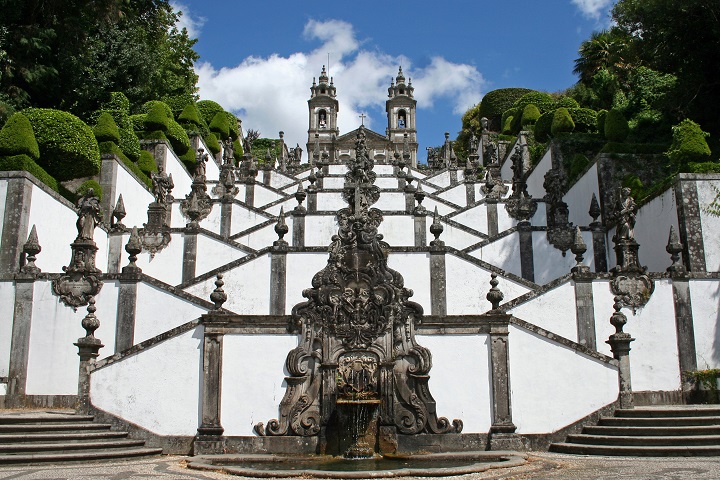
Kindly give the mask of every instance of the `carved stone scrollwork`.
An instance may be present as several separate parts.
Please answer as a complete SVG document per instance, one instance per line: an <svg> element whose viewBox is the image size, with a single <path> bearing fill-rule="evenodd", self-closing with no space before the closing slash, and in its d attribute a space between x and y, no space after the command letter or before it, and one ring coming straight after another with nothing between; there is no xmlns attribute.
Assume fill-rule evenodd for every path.
<svg viewBox="0 0 720 480"><path fill-rule="evenodd" d="M196 159L196 166L193 181L191 185L191 192L187 194L185 199L180 202L180 210L183 216L191 220L191 224L195 226L202 220L208 216L212 210L213 206L212 200L207 192L205 163L208 161L208 154L204 152L204 149L200 148Z"/></svg>
<svg viewBox="0 0 720 480"><path fill-rule="evenodd" d="M94 195L94 191L91 187L84 196L77 203L76 211L78 218L76 225L79 234L71 245L72 253L70 264L63 267L64 274L52 281L53 292L64 304L76 310L81 306L87 305L90 298L96 296L102 287L103 283L100 279L101 272L95 265L95 256L98 249L93 239L95 228L102 218L99 199Z"/></svg>
<svg viewBox="0 0 720 480"><path fill-rule="evenodd" d="M420 305L409 300L414 292L404 287L403 275L387 266L388 245L377 232L382 220L381 211L368 207L377 200L373 164L367 154L364 132L361 125L356 144L356 156L348 165L344 196L349 205L337 213L339 229L332 239L327 266L313 277L312 286L302 292L307 301L294 306L289 330L300 334L300 345L289 352L286 361L287 389L280 405L278 418L254 426L258 435L288 435L311 436L321 434L335 411L340 397L369 399L379 405L379 426L403 434L461 432L463 423L457 419L452 422L437 416L428 383L432 361L430 351L417 344L414 331L416 323L420 321L423 311Z"/></svg>
<svg viewBox="0 0 720 480"><path fill-rule="evenodd" d="M505 205L506 210L510 216L522 222L527 221L537 212L537 203L531 197L527 191L527 186L522 155L522 146L516 145L514 152L511 157L512 162L513 178L512 184L513 188L512 193Z"/></svg>

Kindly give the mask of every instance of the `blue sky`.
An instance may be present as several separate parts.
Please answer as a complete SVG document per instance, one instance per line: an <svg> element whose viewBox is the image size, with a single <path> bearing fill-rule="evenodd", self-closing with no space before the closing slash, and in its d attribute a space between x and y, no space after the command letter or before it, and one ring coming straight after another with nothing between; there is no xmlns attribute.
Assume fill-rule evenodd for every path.
<svg viewBox="0 0 720 480"><path fill-rule="evenodd" d="M334 77L340 107L339 126L342 134L359 126L361 112L369 115L364 124L382 134L387 126L384 108L389 82L401 64L406 76L412 78L418 103L417 122L419 151L442 144L445 130L454 138L461 126L461 115L487 92L498 88L523 87L553 92L565 89L577 82L572 70L578 47L595 30L607 28L613 0L510 0L489 2L484 0L406 1L383 2L374 0L321 2L308 0L243 2L211 0L178 0L171 3L184 14L180 23L199 39L195 47L201 58L196 65L201 99L213 99L243 119L243 128L259 130L263 136L274 137L283 129L288 143L306 145L307 135L309 87L330 56L330 75Z"/></svg>

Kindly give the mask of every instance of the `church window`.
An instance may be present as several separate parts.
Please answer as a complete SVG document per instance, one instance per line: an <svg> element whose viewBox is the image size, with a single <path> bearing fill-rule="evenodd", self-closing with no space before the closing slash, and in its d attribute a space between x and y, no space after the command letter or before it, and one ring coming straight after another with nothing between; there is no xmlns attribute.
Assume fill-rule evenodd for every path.
<svg viewBox="0 0 720 480"><path fill-rule="evenodd" d="M318 112L318 120L319 128L327 128L327 116L326 111L323 109Z"/></svg>
<svg viewBox="0 0 720 480"><path fill-rule="evenodd" d="M407 116L405 110L400 110L398 113L398 128L406 128L407 122Z"/></svg>

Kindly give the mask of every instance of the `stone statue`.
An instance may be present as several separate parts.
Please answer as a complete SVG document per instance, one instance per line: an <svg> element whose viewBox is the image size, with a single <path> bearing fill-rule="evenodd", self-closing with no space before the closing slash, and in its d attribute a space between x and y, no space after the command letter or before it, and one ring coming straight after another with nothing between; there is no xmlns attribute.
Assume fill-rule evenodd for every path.
<svg viewBox="0 0 720 480"><path fill-rule="evenodd" d="M296 163L301 163L303 150L299 145L300 144L296 144L296 147L292 150L294 150L295 159Z"/></svg>
<svg viewBox="0 0 720 480"><path fill-rule="evenodd" d="M480 121L481 123L481 131L483 132L487 132L488 130L489 123L487 118L486 117L482 117Z"/></svg>
<svg viewBox="0 0 720 480"><path fill-rule="evenodd" d="M201 182L205 182L206 178L206 166L205 164L208 160L208 154L204 153L204 149L198 148L198 154L196 160L196 165L194 175L194 181Z"/></svg>
<svg viewBox="0 0 720 480"><path fill-rule="evenodd" d="M487 156L486 161L486 165L492 164L496 164L498 162L498 158L497 147L495 143L489 142L486 148Z"/></svg>
<svg viewBox="0 0 720 480"><path fill-rule="evenodd" d="M621 195L618 204L618 223L616 236L618 240L634 240L634 228L636 220L637 205L630 193L631 193L631 189L625 186L621 191Z"/></svg>
<svg viewBox="0 0 720 480"><path fill-rule="evenodd" d="M174 187L174 183L171 176L166 175L162 166L158 166L158 173L152 173L153 194L155 195L156 201L159 204L163 204L168 203L168 197L170 192Z"/></svg>
<svg viewBox="0 0 720 480"><path fill-rule="evenodd" d="M479 147L479 143L478 139L473 132L471 139L470 140L470 153L473 154L477 153Z"/></svg>
<svg viewBox="0 0 720 480"><path fill-rule="evenodd" d="M94 230L97 225L102 219L103 215L100 206L100 201L95 195L94 189L89 188L83 197L78 200L76 210L78 217L76 224L78 232L77 240L93 240Z"/></svg>

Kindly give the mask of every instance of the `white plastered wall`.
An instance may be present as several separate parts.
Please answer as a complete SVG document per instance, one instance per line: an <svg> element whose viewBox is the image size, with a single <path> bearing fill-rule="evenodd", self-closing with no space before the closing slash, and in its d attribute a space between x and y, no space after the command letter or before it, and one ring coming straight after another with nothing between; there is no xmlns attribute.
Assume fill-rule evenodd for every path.
<svg viewBox="0 0 720 480"><path fill-rule="evenodd" d="M550 244L547 238L547 233L542 231L538 232L532 232L533 243L534 278L536 283L541 284L545 284L570 272L572 268L576 265L575 257L570 250L567 250L564 257L561 251ZM594 271L594 256L593 249L592 232L582 230L581 234L588 249L584 255L583 264L589 267L591 271Z"/></svg>
<svg viewBox="0 0 720 480"><path fill-rule="evenodd" d="M236 239L237 242L248 247L258 250L272 245L274 241L278 239L278 235L275 231L275 222L258 229ZM286 216L286 223L289 229L289 232L292 232L292 218ZM291 240L293 234L289 233L286 241Z"/></svg>
<svg viewBox="0 0 720 480"><path fill-rule="evenodd" d="M588 225L592 220L589 213L592 196L594 193L599 203L600 199L597 169L597 163L595 163L570 189L562 199L567 203L569 211L569 221L577 225ZM601 217L597 220L601 221Z"/></svg>
<svg viewBox="0 0 720 480"><path fill-rule="evenodd" d="M279 172L275 171L271 171L270 180L270 186L277 189L281 189L286 186L294 182L295 180Z"/></svg>
<svg viewBox="0 0 720 480"><path fill-rule="evenodd" d="M8 180L3 178L0 182L0 201L0 217L0 234L2 233L4 222L4 218L5 208L7 201L7 190Z"/></svg>
<svg viewBox="0 0 720 480"><path fill-rule="evenodd" d="M472 228L477 231L487 234L488 233L487 212L487 204L480 204L452 217L452 220Z"/></svg>
<svg viewBox="0 0 720 480"><path fill-rule="evenodd" d="M37 255L36 265L44 272L62 272L62 267L68 265L71 259L72 253L70 245L77 236L77 215L73 210L62 204L39 187L33 184L32 189L32 197L28 222L28 230L35 224L39 242L42 248L41 253ZM100 229L95 229L95 241L106 234ZM101 268L108 263L99 262L101 256L99 250L95 262Z"/></svg>
<svg viewBox="0 0 720 480"><path fill-rule="evenodd" d="M640 208L636 215L635 238L640 245L639 256L641 265L646 266L650 272L664 272L671 263L669 256L665 249L671 225L679 233L676 202L673 188L669 188L662 194ZM711 243L719 243L715 241Z"/></svg>
<svg viewBox="0 0 720 480"><path fill-rule="evenodd" d="M232 246L201 233L197 235L197 251L195 275L198 276L235 260L244 257L246 253Z"/></svg>
<svg viewBox="0 0 720 480"><path fill-rule="evenodd" d="M711 369L720 368L720 282L716 280L691 280L690 286L691 299L697 362L697 369Z"/></svg>
<svg viewBox="0 0 720 480"><path fill-rule="evenodd" d="M175 154L169 146L166 150L166 159L165 174L172 175L173 179L174 187L172 191L173 196L179 199L184 198L185 195L191 191L192 178L187 171L184 165Z"/></svg>
<svg viewBox="0 0 720 480"><path fill-rule="evenodd" d="M14 316L15 292L14 282L10 281L0 282L0 377L7 377L9 364L12 335L12 331Z"/></svg>
<svg viewBox="0 0 720 480"><path fill-rule="evenodd" d="M552 167L551 149L548 149L532 171L527 179L527 191L534 199L542 199L545 194L545 190L544 185L545 175Z"/></svg>
<svg viewBox="0 0 720 480"><path fill-rule="evenodd" d="M311 282L314 275L325 267L328 261L328 254L323 252L321 253L293 253L287 254L286 265L286 314L290 314L293 307L297 304L308 300L301 295L303 290L312 287Z"/></svg>
<svg viewBox="0 0 720 480"><path fill-rule="evenodd" d="M442 198L451 202L455 204L463 207L467 205L467 189L465 184L460 184L446 191L439 194L438 193L438 197Z"/></svg>
<svg viewBox="0 0 720 480"><path fill-rule="evenodd" d="M427 181L440 188L444 188L450 186L451 182L450 174L447 170L436 175L430 176L432 177L427 177Z"/></svg>
<svg viewBox="0 0 720 480"><path fill-rule="evenodd" d="M153 195L130 174L122 162L118 162L116 184L116 198L111 199L112 206L116 204L118 195L122 194L126 212L126 215L121 222L128 227L138 226L136 227L141 228L143 224L147 222L147 209L149 204L154 201Z"/></svg>
<svg viewBox="0 0 720 480"><path fill-rule="evenodd" d="M717 195L720 190L720 181L697 181L698 201L700 208L700 215L702 224L704 248L705 252L706 270L714 272L720 271L720 241L718 241L718 232L720 232L720 217L711 214L706 211L707 207L712 204Z"/></svg>
<svg viewBox="0 0 720 480"><path fill-rule="evenodd" d="M577 321L574 284L570 281L548 291L543 294L513 308L508 312L519 318L570 340L577 342L578 338L577 331Z"/></svg>
<svg viewBox="0 0 720 480"><path fill-rule="evenodd" d="M331 239L334 234L337 233L338 227L335 216L329 215L307 215L305 219L305 246L327 246L331 243Z"/></svg>
<svg viewBox="0 0 720 480"><path fill-rule="evenodd" d="M283 209L287 220L292 218L292 212L294 208L298 205L297 201L294 197L290 197L276 204L271 206L264 209L264 211L273 216L279 216L281 208Z"/></svg>
<svg viewBox="0 0 720 480"><path fill-rule="evenodd" d="M270 215L266 216L238 204L232 204L231 221L231 226L232 234L237 234L266 221L270 219ZM213 207L218 209L218 216L220 213L220 204Z"/></svg>
<svg viewBox="0 0 720 480"><path fill-rule="evenodd" d="M483 240L481 237L474 235L452 225L447 224L441 220L443 227L443 231L440 236L439 239L445 242L446 245L460 250L476 244ZM436 237L429 231L433 223L431 218L429 217L426 223L426 237L429 243L431 241Z"/></svg>
<svg viewBox="0 0 720 480"><path fill-rule="evenodd" d="M553 432L570 424L615 401L618 395L618 378L617 369L612 366L514 325L510 325L509 336L509 364L513 421L517 427L517 433L526 434Z"/></svg>
<svg viewBox="0 0 720 480"><path fill-rule="evenodd" d="M347 203L343 199L340 193L336 192L323 192L321 191L317 193L317 211L336 211L341 209L347 207Z"/></svg>
<svg viewBox="0 0 720 480"><path fill-rule="evenodd" d="M260 184L256 184L254 187L254 205L260 207L264 206L277 200L283 197L281 195L271 190Z"/></svg>
<svg viewBox="0 0 720 480"><path fill-rule="evenodd" d="M429 390L436 402L438 417L448 417L448 420L459 419L463 421L463 433L487 433L492 423L492 408L490 363L489 356L489 335L479 335L416 335L417 343L431 350L433 367L430 371ZM461 358L463 368L458 368L458 363Z"/></svg>
<svg viewBox="0 0 720 480"><path fill-rule="evenodd" d="M385 192L381 194L379 200L371 207L379 209L383 211L405 211L405 194L398 192Z"/></svg>
<svg viewBox="0 0 720 480"><path fill-rule="evenodd" d="M197 318L208 311L183 298L174 295L153 285L142 282L137 284L137 294L134 339L134 344L137 344ZM203 298L210 300L209 296Z"/></svg>
<svg viewBox="0 0 720 480"><path fill-rule="evenodd" d="M144 250L138 257L136 264L146 274L170 285L176 285L181 283L182 279L183 254L184 246L184 235L175 233L171 235L171 240L165 248L156 253L154 257ZM123 245L125 245L130 236L124 234L123 239Z"/></svg>
<svg viewBox="0 0 720 480"><path fill-rule="evenodd" d="M379 233L383 235L383 240L392 246L414 246L414 218L411 216L386 215L378 229Z"/></svg>
<svg viewBox="0 0 720 480"><path fill-rule="evenodd" d="M420 304L426 313L431 312L430 293L429 254L425 253L407 253L393 252L388 257L388 266L397 271L402 275L404 279L405 287L411 289L414 293L410 300Z"/></svg>
<svg viewBox="0 0 720 480"><path fill-rule="evenodd" d="M486 245L479 249L469 252L473 256L515 275L521 276L521 268L519 250L519 240L517 231L511 234L501 237Z"/></svg>
<svg viewBox="0 0 720 480"><path fill-rule="evenodd" d="M436 207L439 215L444 216L457 211L451 207L432 198L427 197L423 200L422 204L426 209L429 213L433 213ZM404 210L404 202L403 207L401 210Z"/></svg>
<svg viewBox="0 0 720 480"><path fill-rule="evenodd" d="M172 435L195 436L199 423L199 402L202 361L203 328L198 327L176 337L167 340L92 373L91 378L91 401L94 406L160 435Z"/></svg>
<svg viewBox="0 0 720 480"><path fill-rule="evenodd" d="M447 285L446 289L447 311L448 315L479 314L490 310L491 304L487 301L486 296L490 288L491 272L453 255L446 255L446 277ZM528 288L506 278L498 277L500 283L498 286L504 294L504 301L508 301L529 292Z"/></svg>
<svg viewBox="0 0 720 480"><path fill-rule="evenodd" d="M223 368L222 379L221 422L226 436L254 436L253 426L260 422L267 424L268 420L278 418L279 406L287 387L284 379L287 374L284 368L285 359L289 351L298 345L298 337L294 335L255 335L225 334L223 341ZM256 360L262 358L261 363Z"/></svg>

